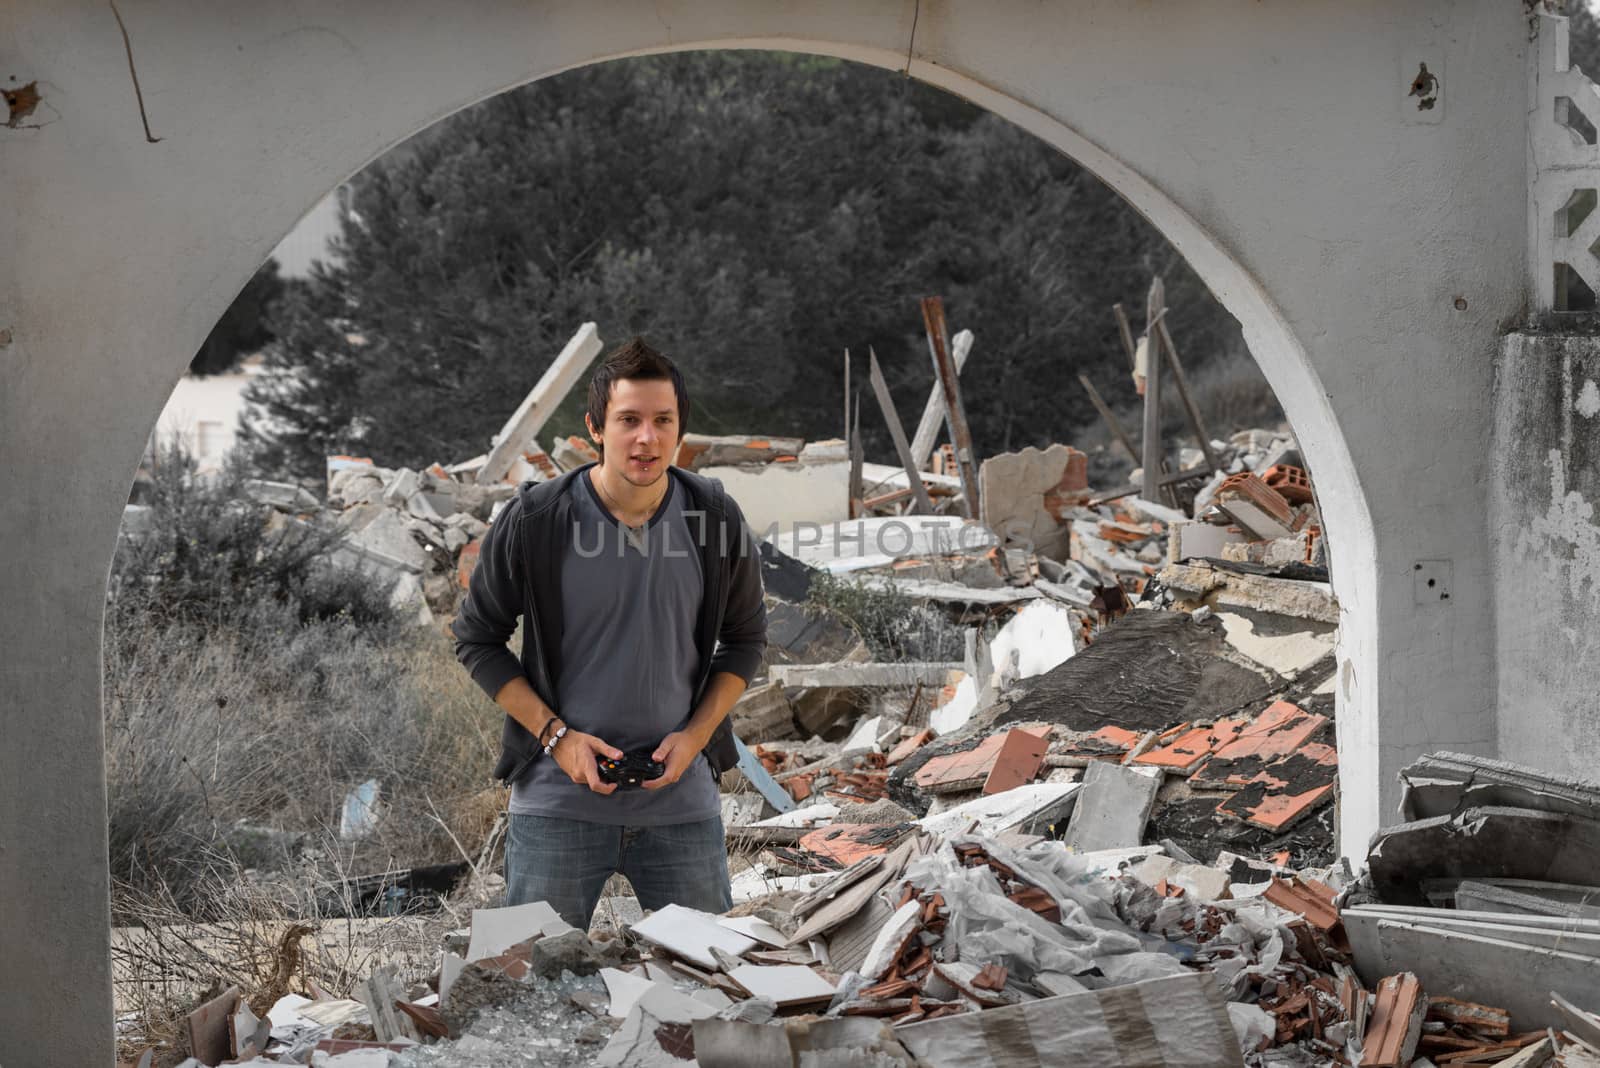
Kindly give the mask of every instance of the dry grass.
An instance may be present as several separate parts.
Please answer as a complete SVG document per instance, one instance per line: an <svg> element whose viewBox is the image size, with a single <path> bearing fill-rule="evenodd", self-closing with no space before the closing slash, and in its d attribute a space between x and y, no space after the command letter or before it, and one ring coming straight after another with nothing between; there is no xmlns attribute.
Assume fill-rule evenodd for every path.
<svg viewBox="0 0 1600 1068"><path fill-rule="evenodd" d="M262 609L238 626L150 629L131 641L108 642L106 718L112 876L127 887L166 894L180 907L201 908L203 898L189 899L188 884L201 885L220 854L249 867L272 868L292 862L306 839L336 827L345 793L370 778L380 781L382 819L349 862L376 870L460 859L454 842L434 817L437 811L468 850L480 847L494 790L488 775L496 750L500 714L472 684L443 635L430 631L373 636L342 620L308 624Z"/></svg>
<svg viewBox="0 0 1600 1068"><path fill-rule="evenodd" d="M107 751L112 833L115 991L119 1013L130 1014L129 1038L177 1054L183 1017L209 996L236 983L254 1003L309 989L310 980L341 996L380 963L398 963L403 978L421 979L435 967L440 934L466 922L465 909L391 918L362 918L347 879L463 858L491 868L490 836L505 805L504 791L490 781L500 715L473 685L442 634L426 630L377 639L346 625L286 626L240 632L218 629L198 640L163 647L159 657L119 659L108 664ZM372 836L355 842L337 839L337 809L347 790L371 777L382 782L382 815ZM309 928L286 967L283 937L297 923Z"/></svg>
<svg viewBox="0 0 1600 1068"><path fill-rule="evenodd" d="M237 983L261 1009L286 990L306 991L311 980L339 995L381 962L399 962L413 978L432 968L440 932L466 921L460 910L418 919L363 920L350 880L463 859L487 869L504 794L490 779L502 716L460 668L443 628L419 630L397 619L384 584L323 562L335 531L286 523L242 498L239 472L205 483L181 453L170 452L155 471L150 520L142 533L121 539L109 589L104 693L116 997L149 1040L167 1038L199 999ZM376 827L360 839L340 840L337 829L344 797L368 779L381 784Z"/></svg>

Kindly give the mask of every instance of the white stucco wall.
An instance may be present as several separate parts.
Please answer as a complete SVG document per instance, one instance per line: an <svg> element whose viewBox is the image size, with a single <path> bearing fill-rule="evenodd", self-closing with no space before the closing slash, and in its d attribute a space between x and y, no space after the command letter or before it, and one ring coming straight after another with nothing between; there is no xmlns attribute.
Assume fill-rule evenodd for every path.
<svg viewBox="0 0 1600 1068"><path fill-rule="evenodd" d="M253 358L255 362L235 372L208 376L185 375L179 380L158 417L154 433L160 444L177 439L194 457L201 474L218 470L223 459L234 446L241 416L245 410L244 391L259 373L259 358Z"/></svg>
<svg viewBox="0 0 1600 1068"><path fill-rule="evenodd" d="M1596 677L1600 656L1600 524L1595 515L1600 496L1600 338L1512 333L1500 353L1495 400L1496 423L1491 502L1492 533L1496 554L1498 694L1501 711L1499 749L1501 757L1600 782L1600 715L1596 714Z"/></svg>
<svg viewBox="0 0 1600 1068"><path fill-rule="evenodd" d="M40 130L0 130L0 339L0 523L7 558L31 565L1 570L0 768L0 959L33 962L0 978L0 1023L8 1064L106 1064L110 1048L99 660L101 600L122 502L139 452L188 357L259 263L316 202L366 162L428 123L489 94L575 65L640 52L711 46L804 49L898 68L963 95L1027 128L1091 167L1161 228L1236 316L1309 455L1334 550L1334 581L1343 610L1339 726L1344 841L1353 852L1393 806L1395 769L1426 748L1493 749L1496 677L1485 496L1495 333L1523 307L1526 17L1512 0L1086 1L1070 4L888 0L500 1L459 9L407 0L337 4L123 5L156 145L145 140L116 23L102 2L19 0L0 7L0 74L41 82ZM1447 605L1413 596L1413 566L1422 559L1449 563L1456 593ZM1441 105L1422 115L1406 95L1419 58L1442 78Z"/></svg>

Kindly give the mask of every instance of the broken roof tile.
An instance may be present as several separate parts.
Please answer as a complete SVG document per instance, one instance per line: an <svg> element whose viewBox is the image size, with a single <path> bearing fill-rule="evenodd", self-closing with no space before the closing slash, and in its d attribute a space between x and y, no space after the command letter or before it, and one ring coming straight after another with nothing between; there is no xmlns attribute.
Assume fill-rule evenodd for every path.
<svg viewBox="0 0 1600 1068"><path fill-rule="evenodd" d="M1268 765L1240 790L1219 804L1218 812L1270 830L1286 829L1332 797L1338 769L1336 749L1317 742L1302 746L1294 753Z"/></svg>
<svg viewBox="0 0 1600 1068"><path fill-rule="evenodd" d="M1221 748L1195 772L1190 781L1194 785L1202 787L1245 786L1269 764L1298 750L1328 722L1327 717L1303 711L1292 703L1280 700L1273 703L1232 741Z"/></svg>

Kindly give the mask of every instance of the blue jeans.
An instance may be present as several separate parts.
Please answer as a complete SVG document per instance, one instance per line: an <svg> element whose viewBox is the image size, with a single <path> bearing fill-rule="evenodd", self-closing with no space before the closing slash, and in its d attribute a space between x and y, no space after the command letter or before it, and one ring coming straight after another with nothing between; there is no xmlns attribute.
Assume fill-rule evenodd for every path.
<svg viewBox="0 0 1600 1068"><path fill-rule="evenodd" d="M672 903L712 913L723 913L732 907L723 825L719 815L703 821L657 826L629 827L543 816L512 813L506 848L507 904L515 905L544 900L570 925L586 931L605 884L613 874L620 873L630 882L642 908L651 911Z"/></svg>

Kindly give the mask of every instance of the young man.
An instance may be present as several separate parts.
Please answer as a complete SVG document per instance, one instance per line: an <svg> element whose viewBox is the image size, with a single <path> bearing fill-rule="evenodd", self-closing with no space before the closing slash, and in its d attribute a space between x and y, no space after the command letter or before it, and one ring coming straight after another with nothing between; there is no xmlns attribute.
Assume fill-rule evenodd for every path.
<svg viewBox="0 0 1600 1068"><path fill-rule="evenodd" d="M767 637L759 559L739 509L717 482L670 466L689 416L683 377L671 361L636 338L609 355L591 378L586 425L602 459L546 483L526 483L490 526L454 629L457 657L506 713L496 777L512 785L506 865L509 904L546 900L568 923L585 930L607 879L618 871L629 880L645 910L676 903L717 913L732 907L716 778L737 759L726 716L760 665ZM662 775L631 790L603 780L598 761L639 753L663 764ZM506 647L520 617L524 627L521 662Z"/></svg>

